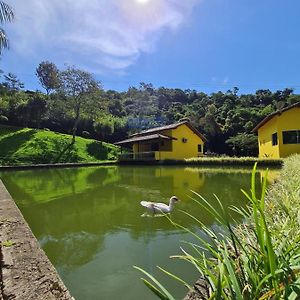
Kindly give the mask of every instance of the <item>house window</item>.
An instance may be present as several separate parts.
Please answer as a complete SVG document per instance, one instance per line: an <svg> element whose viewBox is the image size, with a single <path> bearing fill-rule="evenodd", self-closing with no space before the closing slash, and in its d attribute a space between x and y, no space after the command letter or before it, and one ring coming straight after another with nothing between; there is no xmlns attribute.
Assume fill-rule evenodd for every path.
<svg viewBox="0 0 300 300"><path fill-rule="evenodd" d="M275 134L272 134L272 144L273 146L278 145L278 137L277 133L273 133Z"/></svg>
<svg viewBox="0 0 300 300"><path fill-rule="evenodd" d="M151 146L151 151L159 151L159 143L152 143Z"/></svg>
<svg viewBox="0 0 300 300"><path fill-rule="evenodd" d="M185 143L187 143L188 139L186 138L182 138L182 142Z"/></svg>
<svg viewBox="0 0 300 300"><path fill-rule="evenodd" d="M198 144L198 152L201 153L202 153L202 144Z"/></svg>
<svg viewBox="0 0 300 300"><path fill-rule="evenodd" d="M289 131L284 131L282 132L283 138L283 144L300 144L300 130L291 130Z"/></svg>

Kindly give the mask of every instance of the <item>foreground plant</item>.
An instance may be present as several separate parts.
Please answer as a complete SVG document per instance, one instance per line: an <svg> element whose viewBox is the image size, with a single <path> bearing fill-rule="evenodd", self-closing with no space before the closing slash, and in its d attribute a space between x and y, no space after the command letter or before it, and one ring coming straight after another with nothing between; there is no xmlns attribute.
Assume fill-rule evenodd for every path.
<svg viewBox="0 0 300 300"><path fill-rule="evenodd" d="M199 273L199 277L205 282L207 299L284 299L297 299L300 294L300 251L299 246L300 236L290 238L288 232L274 231L268 222L265 200L267 181L267 172L263 179L261 195L257 197L255 177L256 171L256 163L251 176L251 194L241 191L249 201L250 205L247 209L230 208L243 217L245 223L234 226L230 223L230 219L220 200L215 196L219 204L218 210L199 194L195 192L193 200L211 214L224 229L221 233L207 227L196 217L186 212L182 212L197 222L205 234L205 237L195 234L185 227L170 220L176 226L191 234L199 241L199 245L186 241L186 248L181 248L183 254L174 257L190 262ZM134 267L147 276L147 279L142 278L143 282L161 299L175 299L167 289L151 275L142 269ZM188 289L192 289L184 280L159 267L163 272L185 285Z"/></svg>

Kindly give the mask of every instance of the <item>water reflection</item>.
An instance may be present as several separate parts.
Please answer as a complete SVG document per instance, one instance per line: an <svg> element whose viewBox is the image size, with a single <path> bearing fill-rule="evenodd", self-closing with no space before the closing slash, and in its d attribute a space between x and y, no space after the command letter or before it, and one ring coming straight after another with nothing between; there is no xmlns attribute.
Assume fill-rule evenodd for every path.
<svg viewBox="0 0 300 300"><path fill-rule="evenodd" d="M165 266L169 264L169 269L180 267L181 275L194 280L195 275L188 266L168 261L169 256L178 253L180 239L189 238L181 231L174 228L166 218L141 218L144 211L140 204L141 200L167 202L171 195L175 195L182 200L172 213L171 218L195 231L199 229L191 218L179 212L178 208L191 212L208 225L213 225L214 219L190 199L194 190L206 198L214 205L218 204L212 193L217 194L225 207L232 205L241 206L246 204L240 189L249 190L251 169L216 169L181 167L107 167L21 171L0 173L0 177L6 185L42 246L76 299L116 299L127 290L122 299L153 299L151 295L138 280L139 274L133 271L132 264L146 267L149 271L153 271L153 266L160 264ZM183 296L184 290L171 281L169 284L179 298ZM134 290L128 292L128 286L135 286ZM256 178L260 178L259 172Z"/></svg>

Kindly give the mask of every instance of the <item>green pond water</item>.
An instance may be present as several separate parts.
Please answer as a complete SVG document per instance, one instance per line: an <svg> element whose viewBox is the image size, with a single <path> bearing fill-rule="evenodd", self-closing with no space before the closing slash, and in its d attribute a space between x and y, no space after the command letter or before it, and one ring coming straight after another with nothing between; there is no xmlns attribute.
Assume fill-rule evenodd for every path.
<svg viewBox="0 0 300 300"><path fill-rule="evenodd" d="M144 210L139 204L141 200L167 202L171 195L175 195L182 200L171 214L173 220L201 234L201 230L196 225L194 221L178 210L183 209L195 215L204 223L218 230L213 218L188 197L192 195L191 189L198 192L216 206L216 201L212 193L217 194L226 208L231 205L244 206L246 202L240 190L242 188L249 191L251 169L231 169L180 167L153 167L112 166L69 169L59 169L5 172L0 172L0 177L13 197L40 244L58 271L61 277L75 299L120 299L124 300L143 299L156 299L140 280L141 274L133 268L133 264L139 266L155 275L170 289L177 299L182 299L186 292L185 288L159 271L155 266L159 265L192 283L197 279L197 274L190 264L169 257L180 253L181 241L194 241L191 236L176 228L164 217L142 217ZM271 171L270 178L275 177L278 171ZM260 179L261 173L257 172L257 179Z"/></svg>

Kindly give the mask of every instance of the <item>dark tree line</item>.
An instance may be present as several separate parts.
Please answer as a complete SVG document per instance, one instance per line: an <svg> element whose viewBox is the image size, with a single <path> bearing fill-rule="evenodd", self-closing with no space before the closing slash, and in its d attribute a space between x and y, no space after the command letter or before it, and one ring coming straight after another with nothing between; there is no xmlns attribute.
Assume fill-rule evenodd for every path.
<svg viewBox="0 0 300 300"><path fill-rule="evenodd" d="M236 87L226 92L219 91L214 93L208 94L194 90L173 89L162 87L156 88L151 84L142 82L138 87L129 87L127 91L119 92L112 90L105 91L92 74L74 67L69 67L61 72L53 63L45 61L37 67L36 74L45 92L24 90L24 86L15 75L10 73L3 76L0 86L0 123L19 126L28 126L38 128L47 128L57 131L72 134L75 141L75 135L79 135L112 142L125 138L130 134L149 128L179 121L183 118L189 118L193 125L208 138L206 151L219 154L242 155L256 155L258 146L256 137L251 131L257 123L269 114L288 105L300 101L300 95L294 94L292 89L287 88L273 92L268 89L257 90L254 94L240 94Z"/></svg>

